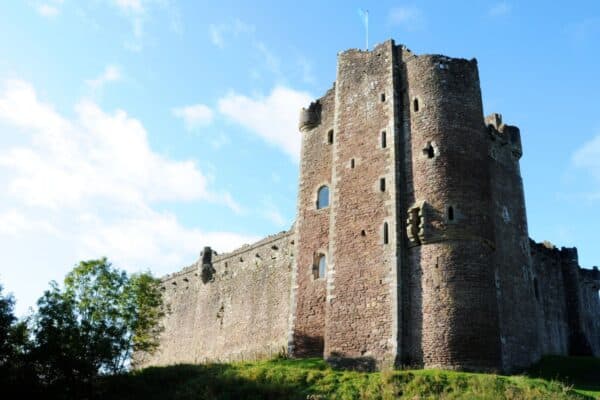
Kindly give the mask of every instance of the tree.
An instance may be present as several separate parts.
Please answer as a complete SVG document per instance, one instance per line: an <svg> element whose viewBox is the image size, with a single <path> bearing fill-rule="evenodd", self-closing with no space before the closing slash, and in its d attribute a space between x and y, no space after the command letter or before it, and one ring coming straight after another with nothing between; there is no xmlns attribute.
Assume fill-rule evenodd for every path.
<svg viewBox="0 0 600 400"><path fill-rule="evenodd" d="M0 386L5 388L22 386L26 382L33 382L32 377L32 372L29 367L27 357L29 346L27 324L27 320L18 321L14 314L14 305L15 303L13 295L2 295L2 287L0 284Z"/></svg>
<svg viewBox="0 0 600 400"><path fill-rule="evenodd" d="M106 258L102 259L81 262L66 276L62 290L55 281L38 301L38 310L34 320L33 332L34 340L33 358L36 362L40 378L48 385L69 388L87 387L91 380L101 373L117 373L123 371L129 364L133 352L138 351L152 352L157 346L161 329L159 323L163 315L159 281L147 273L130 275L113 267Z"/></svg>

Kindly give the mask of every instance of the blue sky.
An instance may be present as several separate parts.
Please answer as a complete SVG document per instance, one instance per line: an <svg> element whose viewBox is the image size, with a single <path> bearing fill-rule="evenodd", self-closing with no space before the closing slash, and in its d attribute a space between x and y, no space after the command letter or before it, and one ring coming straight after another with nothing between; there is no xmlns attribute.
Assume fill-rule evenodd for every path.
<svg viewBox="0 0 600 400"><path fill-rule="evenodd" d="M186 2L171 0L30 0L0 5L0 214L1 284L16 296L18 314L26 313L52 279L59 280L80 260L106 255L118 266L133 271L149 269L159 276L192 263L206 244L222 252L291 226L295 214L300 136L296 129L298 109L325 92L335 79L336 53L348 48L364 47L365 36L357 8L369 9L371 44L393 38L416 52L478 59L485 112L502 112L505 122L521 127L524 151L521 165L527 201L530 235L538 241L549 240L559 246L578 246L582 266L600 265L600 247L596 242L600 211L600 88L597 72L600 61L600 3L596 1L466 1L462 2L334 1L273 2L253 1Z"/></svg>

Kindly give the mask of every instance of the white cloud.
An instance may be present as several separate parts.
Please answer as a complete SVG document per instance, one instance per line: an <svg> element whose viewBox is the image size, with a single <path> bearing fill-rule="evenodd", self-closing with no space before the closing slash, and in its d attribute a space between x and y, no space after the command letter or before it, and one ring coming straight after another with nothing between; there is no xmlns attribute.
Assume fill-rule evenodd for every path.
<svg viewBox="0 0 600 400"><path fill-rule="evenodd" d="M210 143L213 148L213 149L218 150L231 143L230 139L227 135L222 132L221 132L212 136L210 140Z"/></svg>
<svg viewBox="0 0 600 400"><path fill-rule="evenodd" d="M281 213L278 208L270 198L268 198L263 201L262 213L263 217L272 223L279 228L285 227L287 221L286 220Z"/></svg>
<svg viewBox="0 0 600 400"><path fill-rule="evenodd" d="M88 216L89 220L85 222L85 226L90 227L81 236L82 246L80 252L80 258L100 257L108 254L113 259L126 266L133 267L138 266L155 267L162 273L174 272L183 267L192 260L196 259L203 246L208 245L220 252L231 251L245 243L252 243L259 238L228 232L206 232L193 228L186 228L182 226L174 215L167 213L157 213L150 209L133 216L126 216L119 220L108 223Z"/></svg>
<svg viewBox="0 0 600 400"><path fill-rule="evenodd" d="M193 130L201 126L207 125L211 123L213 119L213 112L211 108L203 104L195 104L187 106L175 108L172 111L173 115L184 120L185 125L187 130Z"/></svg>
<svg viewBox="0 0 600 400"><path fill-rule="evenodd" d="M261 55L262 53L262 58L267 66L268 70L277 76L281 75L280 65L281 63L279 58L269 49L267 47L263 42L259 41L255 41L253 45L258 50Z"/></svg>
<svg viewBox="0 0 600 400"><path fill-rule="evenodd" d="M510 13L512 8L510 4L504 1L502 2L497 3L490 8L489 13L492 16L497 17L507 15Z"/></svg>
<svg viewBox="0 0 600 400"><path fill-rule="evenodd" d="M140 13L144 12L144 8L142 4L141 0L114 0L115 5L120 9L125 12Z"/></svg>
<svg viewBox="0 0 600 400"><path fill-rule="evenodd" d="M228 208L238 214L244 211L229 193L211 189L211 178L206 176L192 160L173 160L153 151L149 144L147 132L141 122L121 110L107 112L89 100L80 101L75 107L75 117L67 118L39 99L32 85L23 81L8 81L0 91L0 136L18 135L17 144L0 148L0 228L0 236L5 243L13 243L10 248L50 247L54 253L30 265L22 261L23 271L7 274L4 283L11 290L25 291L30 287L43 287L49 279L60 279L77 260L107 255L116 265L132 270L151 267L155 273L171 272L196 259L202 246L211 245L218 251L226 251L258 239L253 236L229 232L211 232L182 224L175 215L157 206L165 202L206 202ZM28 299L28 303L19 305L22 311L33 302L32 294L17 292L17 299ZM10 256L18 261L18 249ZM28 284L21 284L26 275ZM43 269L38 275L35 268Z"/></svg>
<svg viewBox="0 0 600 400"><path fill-rule="evenodd" d="M50 0L48 1L34 4L36 11L42 16L48 18L53 18L59 15L64 1L62 0Z"/></svg>
<svg viewBox="0 0 600 400"><path fill-rule="evenodd" d="M308 93L294 90L283 86L278 86L266 97L250 97L233 92L218 101L218 107L220 112L234 121L245 127L271 145L277 147L291 157L293 161L298 162L300 153L301 138L298 129L298 117L300 109L308 106L312 98Z"/></svg>
<svg viewBox="0 0 600 400"><path fill-rule="evenodd" d="M231 23L223 24L209 24L209 34L212 44L220 48L224 48L226 45L229 38L236 38L241 35L254 34L256 28L252 25L249 25L238 19L234 19Z"/></svg>
<svg viewBox="0 0 600 400"><path fill-rule="evenodd" d="M423 29L425 24L425 20L423 16L422 12L418 7L414 6L404 6L391 9L388 15L388 19L391 24L401 26L408 31L415 31Z"/></svg>
<svg viewBox="0 0 600 400"><path fill-rule="evenodd" d="M588 170L591 174L593 176L600 180L600 134L599 134L585 144L575 152L572 158L573 162L576 167Z"/></svg>
<svg viewBox="0 0 600 400"><path fill-rule="evenodd" d="M306 58L302 56L301 55L298 59L298 64L301 70L302 74L302 79L305 83L310 84L314 84L315 82L315 77L313 71L313 67L310 61Z"/></svg>
<svg viewBox="0 0 600 400"><path fill-rule="evenodd" d="M130 117L122 109L109 114L89 100L80 101L75 108L78 119L72 122L61 116L48 105L39 101L32 85L22 81L9 81L0 99L0 119L22 129L24 133L31 135L31 146L12 147L0 153L0 165L13 170L12 178L8 185L8 192L24 204L53 208L70 206L77 207L92 199L132 205L144 204L148 202L209 200L217 202L220 197L208 189L208 180L192 160L170 160L152 150L149 145L146 131L140 121Z"/></svg>
<svg viewBox="0 0 600 400"><path fill-rule="evenodd" d="M57 228L53 224L48 221L41 220L36 218L32 218L15 209L11 209L4 212L0 213L0 235L21 236L29 232L38 232L55 236L59 236L60 234Z"/></svg>
<svg viewBox="0 0 600 400"><path fill-rule="evenodd" d="M174 33L181 34L183 31L183 24L180 11L174 1L170 0L110 0L110 3L119 11L121 15L128 19L131 26L131 31L132 37L124 41L124 47L129 50L136 52L143 51L146 33L146 25L148 21L154 20L158 11L165 12L169 22L168 26Z"/></svg>
<svg viewBox="0 0 600 400"><path fill-rule="evenodd" d="M119 67L115 65L108 65L102 73L98 77L91 79L85 81L88 86L94 90L98 90L102 88L105 84L117 81L121 79L122 77L121 71Z"/></svg>

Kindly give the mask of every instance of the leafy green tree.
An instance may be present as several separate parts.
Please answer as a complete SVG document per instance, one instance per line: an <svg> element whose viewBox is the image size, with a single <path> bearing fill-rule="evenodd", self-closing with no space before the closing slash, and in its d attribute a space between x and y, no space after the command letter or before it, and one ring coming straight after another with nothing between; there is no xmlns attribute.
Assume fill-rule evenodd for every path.
<svg viewBox="0 0 600 400"><path fill-rule="evenodd" d="M14 305L15 303L13 295L2 295L2 287L0 284L0 387L6 388L23 386L24 383L34 382L33 375L27 359L29 347L27 324L27 320L18 321L14 314Z"/></svg>
<svg viewBox="0 0 600 400"><path fill-rule="evenodd" d="M80 262L65 278L62 289L53 281L50 287L38 301L38 309L33 326L34 346L32 357L36 363L39 376L46 384L66 390L88 387L92 379L102 373L118 373L127 368L134 351L152 352L157 346L161 329L159 324L163 314L162 299L159 287L159 281L147 273L129 275L124 271L115 268L104 258L97 260Z"/></svg>
<svg viewBox="0 0 600 400"><path fill-rule="evenodd" d="M6 365L13 353L13 345L11 339L11 333L13 325L16 320L16 318L13 313L14 305L14 298L10 295L3 296L2 291L2 286L0 286L0 367Z"/></svg>

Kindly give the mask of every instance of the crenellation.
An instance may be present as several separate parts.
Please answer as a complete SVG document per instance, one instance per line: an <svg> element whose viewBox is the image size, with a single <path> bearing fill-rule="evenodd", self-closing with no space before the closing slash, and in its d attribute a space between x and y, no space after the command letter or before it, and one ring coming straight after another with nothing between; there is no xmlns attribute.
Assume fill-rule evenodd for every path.
<svg viewBox="0 0 600 400"><path fill-rule="evenodd" d="M363 369L405 365L418 367L507 372L524 369L546 354L600 355L600 270L580 268L576 248L558 248L549 242L537 243L529 238L523 186L519 162L523 154L520 128L505 124L500 113L483 115L477 60L435 55L417 55L390 40L368 50L352 49L338 53L337 77L331 89L300 112L299 129L302 140L296 222L291 229L221 256L206 246L198 261L176 273L164 277L161 288L168 311L159 351L152 356L136 354L141 365L265 358L284 351L295 357L322 356L335 365Z"/></svg>

